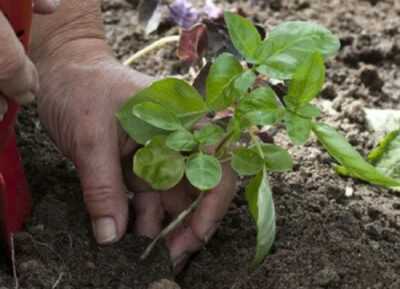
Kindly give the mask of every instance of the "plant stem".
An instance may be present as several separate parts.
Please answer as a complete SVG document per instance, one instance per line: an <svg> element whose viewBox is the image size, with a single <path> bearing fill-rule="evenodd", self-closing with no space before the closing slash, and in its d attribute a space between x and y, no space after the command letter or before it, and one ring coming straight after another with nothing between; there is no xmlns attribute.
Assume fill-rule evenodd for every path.
<svg viewBox="0 0 400 289"><path fill-rule="evenodd" d="M228 157L224 159L221 159L220 162L223 163L228 162L232 160L232 157Z"/></svg>
<svg viewBox="0 0 400 289"><path fill-rule="evenodd" d="M148 257L151 252L154 248L158 241L166 236L171 232L180 224L184 221L184 219L196 209L204 197L206 193L205 191L201 191L197 198L196 199L187 209L180 213L174 221L173 221L157 235L155 239L150 243L144 252L139 259L143 260Z"/></svg>
<svg viewBox="0 0 400 289"><path fill-rule="evenodd" d="M251 131L249 132L252 140L255 145L260 156L264 159L264 152L263 152L261 147L260 145L259 138Z"/></svg>
<svg viewBox="0 0 400 289"><path fill-rule="evenodd" d="M131 56L126 60L123 63L123 65L128 66L130 65L134 62L148 53L154 50L162 47L170 43L179 42L181 36L177 35L172 35L174 36L167 36L160 39L140 50Z"/></svg>
<svg viewBox="0 0 400 289"><path fill-rule="evenodd" d="M214 156L215 154L217 157L220 152L229 141L233 134L233 131L229 131L231 132L228 132L218 144L216 147L215 152Z"/></svg>

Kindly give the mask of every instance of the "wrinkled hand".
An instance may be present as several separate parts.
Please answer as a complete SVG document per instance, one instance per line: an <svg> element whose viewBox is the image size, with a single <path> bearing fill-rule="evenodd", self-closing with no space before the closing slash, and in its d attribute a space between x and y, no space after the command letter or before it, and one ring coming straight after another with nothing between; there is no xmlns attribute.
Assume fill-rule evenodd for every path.
<svg viewBox="0 0 400 289"><path fill-rule="evenodd" d="M38 92L39 88L38 74L35 67L25 53L24 48L15 34L5 15L0 10L0 96L0 121L3 119L8 109L8 104L7 99L10 99L18 103L23 104L30 102L34 99L34 95ZM36 13L46 14L54 12L59 4L60 0L36 0L34 3L34 9Z"/></svg>
<svg viewBox="0 0 400 289"><path fill-rule="evenodd" d="M108 56L99 59L82 61L61 65L49 73L49 78L42 82L41 96L38 100L39 113L42 121L49 131L53 139L63 153L73 160L80 175L85 202L92 221L94 234L100 244L112 243L120 239L125 232L128 220L128 205L127 190L134 193L135 224L134 229L138 234L154 237L161 231L164 217L175 217L190 205L196 193L186 182L182 182L175 188L167 192L155 192L140 180L132 175L132 155L138 147L123 133L118 124L115 115L123 102L141 88L151 82L150 78L124 67ZM192 252L196 251L204 245L216 230L218 225L228 208L236 188L236 177L230 169L225 168L223 180L219 187L207 194L198 208L184 225L180 227L168 237L167 242L175 268L179 270Z"/></svg>

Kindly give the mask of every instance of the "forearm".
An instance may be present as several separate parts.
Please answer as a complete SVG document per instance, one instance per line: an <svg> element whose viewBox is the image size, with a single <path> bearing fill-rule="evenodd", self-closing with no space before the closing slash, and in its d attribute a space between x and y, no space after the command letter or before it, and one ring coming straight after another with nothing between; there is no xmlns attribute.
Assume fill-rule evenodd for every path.
<svg viewBox="0 0 400 289"><path fill-rule="evenodd" d="M31 50L31 57L40 70L45 63L57 61L62 61L65 59L70 62L78 61L89 58L94 59L103 57L105 53L110 53L110 50L105 41L99 0L63 0L56 13L46 16L35 15L33 23L33 30Z"/></svg>

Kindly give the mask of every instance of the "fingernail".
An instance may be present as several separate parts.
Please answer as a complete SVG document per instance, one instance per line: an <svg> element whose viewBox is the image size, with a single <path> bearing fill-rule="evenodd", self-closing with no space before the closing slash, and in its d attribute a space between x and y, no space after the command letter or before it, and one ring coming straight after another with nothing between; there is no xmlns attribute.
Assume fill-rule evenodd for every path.
<svg viewBox="0 0 400 289"><path fill-rule="evenodd" d="M113 218L111 217L106 217L95 220L93 223L93 231L96 239L99 244L107 244L115 242L117 239L117 230L115 222Z"/></svg>
<svg viewBox="0 0 400 289"><path fill-rule="evenodd" d="M52 6L54 10L58 8L61 2L61 0L53 0L51 1L52 5Z"/></svg>
<svg viewBox="0 0 400 289"><path fill-rule="evenodd" d="M8 109L8 105L7 100L0 96L0 121L2 121L3 120Z"/></svg>
<svg viewBox="0 0 400 289"><path fill-rule="evenodd" d="M188 253L184 253L179 256L180 257L175 258L172 262L173 264L173 268L175 272L180 272L182 270L186 263L189 257L189 255Z"/></svg>
<svg viewBox="0 0 400 289"><path fill-rule="evenodd" d="M15 100L20 104L23 105L31 103L35 99L35 95L31 92L27 92L27 93L20 95L16 97L15 96Z"/></svg>

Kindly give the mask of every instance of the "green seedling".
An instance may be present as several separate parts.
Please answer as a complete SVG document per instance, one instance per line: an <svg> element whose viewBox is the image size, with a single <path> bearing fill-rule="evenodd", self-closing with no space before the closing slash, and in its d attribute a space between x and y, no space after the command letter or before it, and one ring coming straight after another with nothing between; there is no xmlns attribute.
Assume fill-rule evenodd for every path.
<svg viewBox="0 0 400 289"><path fill-rule="evenodd" d="M168 190L185 178L200 192L197 200L163 231L154 242L167 234L193 210L208 191L220 183L222 176L222 163L228 162L238 175L250 178L244 193L251 213L257 227L257 239L256 254L253 265L259 264L270 251L275 238L275 210L272 192L268 180L268 173L290 171L294 164L288 151L274 144L264 143L260 137L261 128L276 126L285 128L290 139L296 145L303 145L313 134L328 152L350 175L375 184L390 187L400 186L400 182L385 175L368 162L332 127L314 120L320 115L319 109L311 103L320 92L325 80L325 61L336 54L340 46L338 39L327 29L315 23L298 21L286 22L276 27L263 40L251 21L232 13L226 12L225 19L232 42L244 59L238 59L231 54L223 53L214 60L207 78L205 96L200 95L198 91L183 80L168 78L157 81L134 96L122 107L117 116L123 128L136 142L143 145L133 157L133 172L156 190ZM271 83L278 80L287 87L287 94L278 96ZM228 121L222 121L217 116L222 114L230 116ZM153 243L143 256L149 253Z"/></svg>

